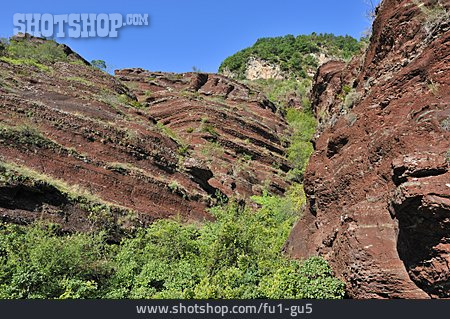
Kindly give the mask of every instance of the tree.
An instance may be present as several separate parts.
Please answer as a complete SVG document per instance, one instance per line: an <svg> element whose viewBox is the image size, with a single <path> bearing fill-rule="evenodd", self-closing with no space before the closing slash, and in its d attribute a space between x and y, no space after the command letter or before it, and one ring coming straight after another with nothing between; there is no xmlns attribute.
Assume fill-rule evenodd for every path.
<svg viewBox="0 0 450 319"><path fill-rule="evenodd" d="M4 53L8 44L8 40L3 38L0 38L0 55L1 57Z"/></svg>
<svg viewBox="0 0 450 319"><path fill-rule="evenodd" d="M103 60L92 60L91 63L92 66L101 70L106 71L107 67L106 62Z"/></svg>

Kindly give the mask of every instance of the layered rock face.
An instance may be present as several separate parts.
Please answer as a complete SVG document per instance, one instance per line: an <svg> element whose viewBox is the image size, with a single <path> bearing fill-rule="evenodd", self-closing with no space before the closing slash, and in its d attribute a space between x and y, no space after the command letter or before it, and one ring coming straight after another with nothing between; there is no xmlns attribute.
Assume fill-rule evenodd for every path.
<svg viewBox="0 0 450 319"><path fill-rule="evenodd" d="M314 254L324 256L331 264L336 272L346 283L349 296L355 298L450 298L450 175L449 171L450 153L450 81L449 77L450 59L449 3L442 1L414 1L384 0L380 6L373 28L373 35L365 56L356 58L349 64L330 62L322 66L316 76L312 94L314 107L321 122L321 128L315 141L315 152L310 161L305 178L305 189L309 200L304 216L295 227L285 248L293 257L304 258Z"/></svg>
<svg viewBox="0 0 450 319"><path fill-rule="evenodd" d="M283 157L284 146L280 139L287 127L281 115L276 113L275 107L258 93L220 76L193 73L181 74L148 73L142 70L121 70L116 78L85 64L84 60L68 62L58 62L47 68L25 64L17 65L0 60L0 216L3 221L27 223L37 219L49 220L59 224L67 231L90 230L92 218L100 209L96 202L109 207L115 222L126 228L147 224L158 218L179 216L183 219L203 220L210 217L206 209L221 199L234 196L242 200L259 193L265 185L277 193L283 193L286 187L284 176L289 167Z"/></svg>
<svg viewBox="0 0 450 319"><path fill-rule="evenodd" d="M252 90L246 86L221 75L201 73L171 74L150 72L140 69L125 69L116 71L116 77L129 88L146 108L148 116L171 131L179 143L186 146L189 154L183 164L189 172L191 163L202 163L202 167L211 172L208 182L215 190L228 197L244 199L253 194L259 194L264 187L276 194L283 194L287 187L286 174L290 167L284 156L285 148L282 140L287 132L287 124L281 114L277 114L276 108L264 95Z"/></svg>

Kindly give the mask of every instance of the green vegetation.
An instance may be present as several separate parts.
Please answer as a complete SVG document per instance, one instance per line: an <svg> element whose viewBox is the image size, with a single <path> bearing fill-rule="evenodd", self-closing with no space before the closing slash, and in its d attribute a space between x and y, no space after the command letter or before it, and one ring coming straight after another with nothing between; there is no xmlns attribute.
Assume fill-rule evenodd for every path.
<svg viewBox="0 0 450 319"><path fill-rule="evenodd" d="M94 84L90 81L84 78L80 77L67 77L66 80L73 82L75 82L83 84L87 86L93 86Z"/></svg>
<svg viewBox="0 0 450 319"><path fill-rule="evenodd" d="M288 174L290 179L297 182L302 182L304 172L309 159L313 152L313 147L311 142L310 142L315 132L317 123L312 112L308 109L301 111L291 108L286 111L287 113L286 118L292 130L290 138L289 137L290 142L287 153L287 157L293 166L293 169Z"/></svg>
<svg viewBox="0 0 450 319"><path fill-rule="evenodd" d="M0 224L0 299L37 298L83 298L92 297L98 289L98 280L106 275L110 270L103 250L104 238L100 235L91 236L82 234L62 237L56 235L56 230L50 226L46 228L37 226L27 228L13 225Z"/></svg>
<svg viewBox="0 0 450 319"><path fill-rule="evenodd" d="M136 100L125 94L120 94L118 97L118 102L126 106L130 106L136 108L145 108L145 106Z"/></svg>
<svg viewBox="0 0 450 319"><path fill-rule="evenodd" d="M286 142L289 144L287 152L287 158L290 162L293 168L288 173L289 180L296 182L302 182L305 169L309 159L313 152L313 146L311 142L316 129L317 123L311 108L311 103L308 97L311 87L311 79L294 80L259 79L261 80L247 81L247 83L255 87L266 95L277 107L280 112L284 114L290 128L290 132L286 138ZM286 106L290 98L297 98L301 103L302 107L298 109ZM359 96L350 92L347 104L352 104Z"/></svg>
<svg viewBox="0 0 450 319"><path fill-rule="evenodd" d="M299 77L306 78L308 71L317 67L318 61L312 54L322 53L336 58L349 59L362 48L363 44L350 36L336 36L332 34L319 34L313 33L310 35L301 35L297 36L289 35L281 37L267 38L258 39L253 46L240 51L224 60L219 68L219 72L223 72L227 70L235 74L237 78L244 79L247 63L250 58L254 57L279 65L282 70L297 78Z"/></svg>
<svg viewBox="0 0 450 319"><path fill-rule="evenodd" d="M200 131L205 133L209 133L211 136L215 138L218 137L218 133L216 130L216 129L213 124L211 124L209 119L207 117L203 117L201 120L201 126Z"/></svg>
<svg viewBox="0 0 450 319"><path fill-rule="evenodd" d="M169 127L165 125L161 122L157 122L156 125L157 129L163 134L168 137L169 137L175 141L182 146L185 145L186 145L176 133Z"/></svg>
<svg viewBox="0 0 450 319"><path fill-rule="evenodd" d="M17 59L5 56L1 57L0 56L0 61L2 61L12 65L22 65L33 66L37 68L42 71L48 71L51 69L45 65L41 64L32 59L20 58Z"/></svg>
<svg viewBox="0 0 450 319"><path fill-rule="evenodd" d="M189 145L181 145L178 149L177 151L179 155L184 156L188 154L189 150Z"/></svg>
<svg viewBox="0 0 450 319"><path fill-rule="evenodd" d="M205 156L210 161L214 160L215 158L219 158L223 156L224 152L224 149L222 145L221 145L216 141L207 141L201 150L201 154Z"/></svg>
<svg viewBox="0 0 450 319"><path fill-rule="evenodd" d="M249 85L264 93L267 97L270 100L281 109L286 108L286 105L290 99L298 99L306 110L310 108L310 102L308 98L312 83L311 79L295 79L293 78L288 80L266 79L260 79L252 81L244 81Z"/></svg>
<svg viewBox="0 0 450 319"><path fill-rule="evenodd" d="M53 41L48 40L40 42L24 40L13 40L9 41L2 41L0 50L1 60L8 63L16 65L26 65L38 67L42 71L48 71L51 69L47 66L58 61L68 61L67 56L63 49L60 45Z"/></svg>
<svg viewBox="0 0 450 319"><path fill-rule="evenodd" d="M169 189L173 192L177 192L175 191L179 190L180 186L176 181L173 181L168 185Z"/></svg>
<svg viewBox="0 0 450 319"><path fill-rule="evenodd" d="M8 40L4 38L0 38L0 55L1 57L4 53L5 55L5 51L8 44Z"/></svg>
<svg viewBox="0 0 450 319"><path fill-rule="evenodd" d="M210 135L214 137L218 137L218 133L213 125L207 121L203 122L202 120L201 132L209 133Z"/></svg>
<svg viewBox="0 0 450 319"><path fill-rule="evenodd" d="M6 52L9 57L16 59L29 59L44 64L51 64L60 61L68 61L67 56L64 51L62 47L54 41L48 40L40 42L36 42L24 40L11 40L6 48Z"/></svg>
<svg viewBox="0 0 450 319"><path fill-rule="evenodd" d="M103 60L92 60L91 63L92 66L99 69L103 71L106 71L107 67L106 62Z"/></svg>
<svg viewBox="0 0 450 319"><path fill-rule="evenodd" d="M142 229L132 238L124 238L120 245L108 244L103 234L76 234L60 236L54 226L37 225L30 227L0 224L0 298L220 298L342 298L344 293L343 283L333 277L330 268L323 259L314 257L302 263L286 259L280 252L296 216L283 209L279 199L266 194L254 199L263 206L255 212L240 208L234 203L212 209L212 213L216 218L216 222L208 222L201 226L169 220L157 221L147 229Z"/></svg>
<svg viewBox="0 0 450 319"><path fill-rule="evenodd" d="M15 144L32 145L36 146L40 148L50 148L48 149L56 148L60 146L42 135L35 127L27 125L14 126L10 126L0 123L0 137L3 143L9 141Z"/></svg>
<svg viewBox="0 0 450 319"><path fill-rule="evenodd" d="M242 77L246 62L251 55L278 64L293 75L287 80L259 80L249 83L265 93L278 107L280 113L285 115L291 129L286 141L289 145L286 156L294 168L288 173L292 185L284 196L275 196L266 191L260 196L252 196L253 205L239 205L232 199L209 210L216 220L201 224L181 222L181 219L157 221L147 228L122 229L136 213L125 208L111 205L79 186L71 186L60 180L12 163L0 163L0 187L21 184L33 187L41 185L52 187L67 198L69 204L76 205L87 211L93 226L91 233L64 234L58 225L39 222L28 227L0 223L0 298L279 298L343 298L345 285L333 276L330 267L323 259L316 257L303 261L290 260L282 254L282 248L306 201L301 183L306 165L313 150L310 140L314 133L316 124L307 95L312 85L307 73L318 64L312 53L324 53L347 59L360 48L359 43L353 38L311 34L307 36L261 39L251 48L242 51L223 62L221 69L227 68ZM41 44L22 42L0 46L0 59L18 64L35 63L37 67L67 59L58 53L60 47L47 43L41 52L35 48ZM30 128L0 127L0 137L39 147L55 147L53 142ZM199 129L187 128L186 133L201 132L208 133L214 138L205 144L200 152L211 161L223 156L224 148L217 142L218 132L207 118L202 118ZM144 107L128 95L113 95L108 92L100 92L102 99L114 106ZM160 122L155 125L159 131L174 140L178 145L179 163L189 153L189 146L167 126ZM145 175L144 171L126 163L108 163L107 168L125 175L139 173ZM252 155L243 153L233 165L233 175L252 164ZM186 198L188 191L174 180L165 185L170 191ZM302 110L287 107L286 102L293 94L302 102ZM180 95L190 99L202 99L198 92L182 91ZM129 131L124 136L129 140L137 139L137 132ZM90 64L101 69L107 66L98 59ZM69 81L87 84L84 79L73 77ZM178 75L173 75L173 81L181 81ZM216 103L222 103L224 98L217 98Z"/></svg>

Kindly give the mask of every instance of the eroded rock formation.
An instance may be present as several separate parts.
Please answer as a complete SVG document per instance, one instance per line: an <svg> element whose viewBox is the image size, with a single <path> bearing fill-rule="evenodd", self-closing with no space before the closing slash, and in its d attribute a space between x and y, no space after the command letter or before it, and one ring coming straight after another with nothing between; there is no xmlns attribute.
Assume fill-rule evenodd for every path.
<svg viewBox="0 0 450 319"><path fill-rule="evenodd" d="M116 78L90 66L83 60L73 62L78 57L70 50L66 51L73 59L65 62L58 62L46 68L27 64L16 65L0 60L0 218L9 222L27 223L42 218L60 224L69 231L90 229L93 215L97 220L113 218L113 222L125 227L147 224L155 219L180 215L184 220L211 218L205 209L220 199L233 196L243 200L254 194L259 194L265 185L277 193L283 193L286 187L284 176L289 167L283 156L284 148L281 138L287 127L286 122L271 103L257 92L221 76L193 73L182 74L152 73L136 69L119 71ZM95 216L101 209L91 203L107 204L111 216ZM23 39L23 41L44 41L33 39Z"/></svg>
<svg viewBox="0 0 450 319"><path fill-rule="evenodd" d="M323 255L331 264L339 277L345 280L350 298L450 298L450 175L449 171L450 153L450 80L449 76L450 60L449 1L430 1L384 0L380 6L374 25L370 44L364 56L355 58L348 66L338 62L328 62L319 69L312 95L316 114L322 123L315 142L315 152L310 161L305 178L305 189L309 200L304 216L295 227L286 246L286 251L298 259L313 255Z"/></svg>

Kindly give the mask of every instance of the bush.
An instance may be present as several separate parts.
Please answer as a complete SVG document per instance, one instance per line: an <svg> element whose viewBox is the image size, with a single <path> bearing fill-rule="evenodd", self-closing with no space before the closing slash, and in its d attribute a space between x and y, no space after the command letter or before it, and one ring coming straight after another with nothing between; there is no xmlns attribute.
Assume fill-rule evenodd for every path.
<svg viewBox="0 0 450 319"><path fill-rule="evenodd" d="M5 53L8 42L6 39L0 38L0 56L3 56Z"/></svg>
<svg viewBox="0 0 450 319"><path fill-rule="evenodd" d="M332 277L330 269L323 260L315 258L321 266L310 267L310 262L303 265L295 261L290 261L281 255L281 249L290 231L292 225L298 215L287 213L282 205L273 205L274 198L266 194L259 198L261 209L254 212L232 203L224 207L215 207L211 212L216 218L216 222L208 222L202 228L191 225L183 225L175 221L158 221L136 238L124 240L116 257L116 271L111 280L112 286L108 296L118 296L136 298L255 298L273 297L282 298L291 297L286 293L272 294L268 288L273 277L281 271L289 272L294 268L299 283L292 281L291 277L278 277L278 285L292 285L298 291L297 295L311 298L324 297L341 297L343 293L343 284Z"/></svg>
<svg viewBox="0 0 450 319"><path fill-rule="evenodd" d="M311 141L314 135L317 124L313 114L309 110L301 111L294 109L288 109L286 118L292 130L290 138L290 144L288 148L287 155L288 159L294 167L289 173L290 178L295 181L300 182L303 180L303 175L310 157L314 150Z"/></svg>
<svg viewBox="0 0 450 319"><path fill-rule="evenodd" d="M266 297L274 299L286 298L295 299L309 299L313 298L326 299L338 299L344 297L344 286L342 282L332 276L332 272L330 267L323 259L316 257L312 257L302 264L291 262L289 266L277 270L273 276L267 278L262 284Z"/></svg>
<svg viewBox="0 0 450 319"><path fill-rule="evenodd" d="M28 228L12 225L0 224L0 298L94 298L98 296L98 285L102 283L102 278L109 273L104 250L105 245L103 235L74 235L62 237L57 236L57 229L50 226L37 225Z"/></svg>
<svg viewBox="0 0 450 319"><path fill-rule="evenodd" d="M310 90L311 86L311 80L307 79L300 80L292 79L287 80L265 79L259 79L248 83L264 93L273 103L279 106L279 108L284 109L288 103L291 98L296 98L302 101L303 107L309 108L309 102L306 97Z"/></svg>
<svg viewBox="0 0 450 319"><path fill-rule="evenodd" d="M108 244L102 234L83 234L61 235L57 228L39 225L28 227L0 224L0 298L341 298L343 294L343 284L332 276L331 270L323 259L315 257L304 262L289 260L281 255L281 249L298 214L296 209L287 208L280 198L265 194L255 199L261 207L255 211L243 208L231 201L227 206L214 208L210 211L216 218L216 222L208 222L203 225L185 224L172 220L161 220L154 223L147 229L140 229L133 237L123 239L120 245Z"/></svg>
<svg viewBox="0 0 450 319"><path fill-rule="evenodd" d="M7 47L6 52L9 57L15 59L20 59L31 60L39 63L46 64L50 64L54 63L58 61L67 61L68 59L62 47L55 42L49 40L39 43L34 42L25 40L12 40Z"/></svg>

